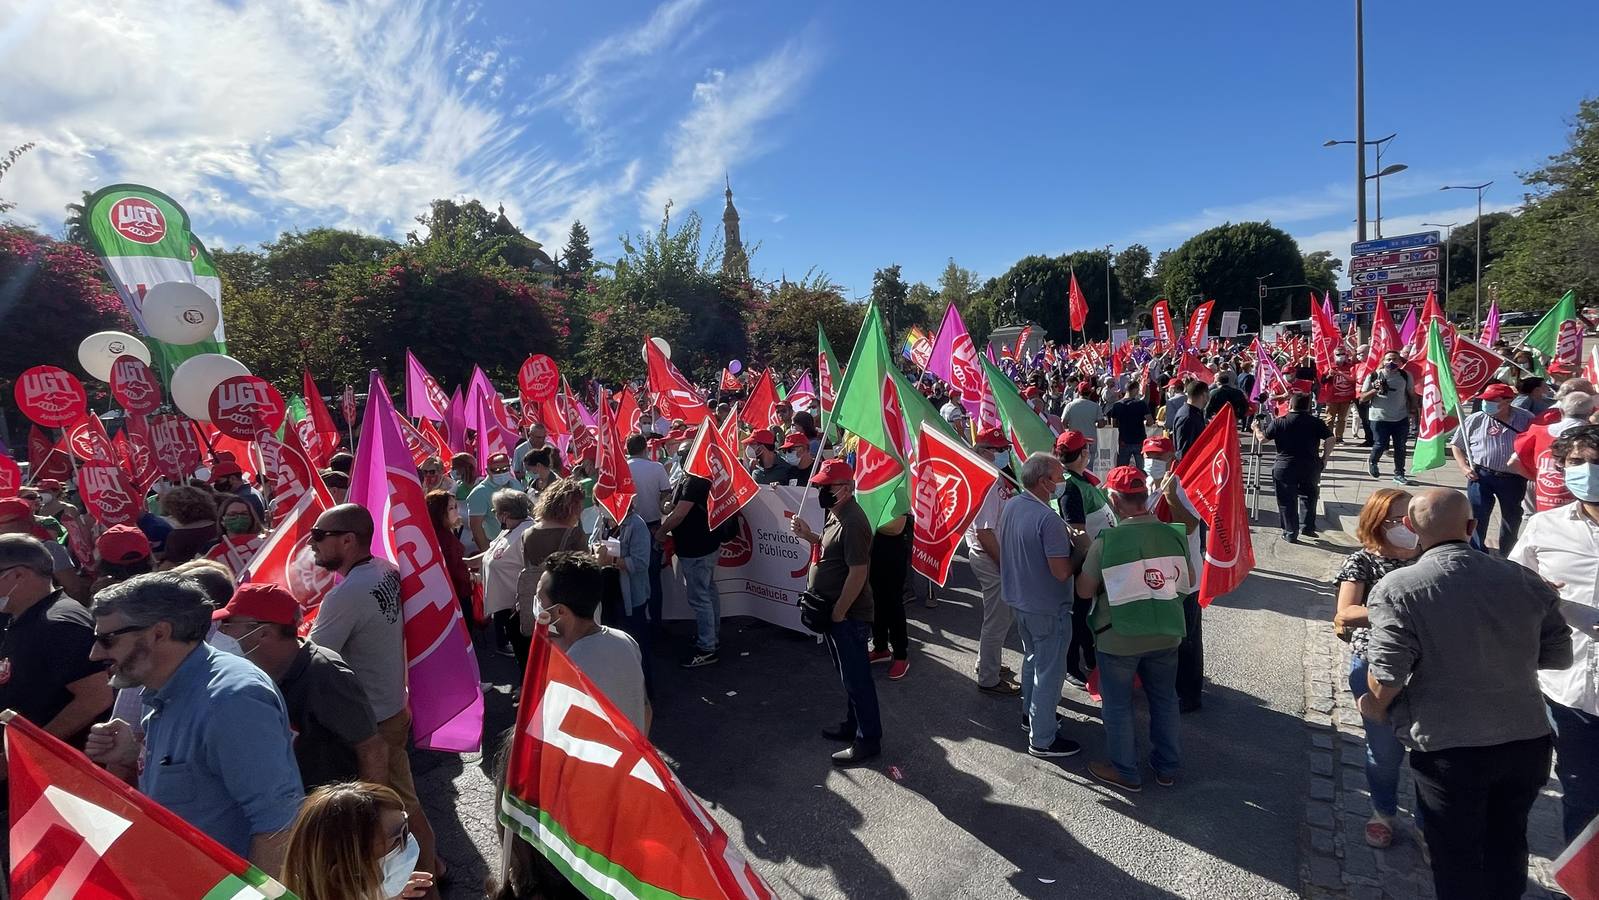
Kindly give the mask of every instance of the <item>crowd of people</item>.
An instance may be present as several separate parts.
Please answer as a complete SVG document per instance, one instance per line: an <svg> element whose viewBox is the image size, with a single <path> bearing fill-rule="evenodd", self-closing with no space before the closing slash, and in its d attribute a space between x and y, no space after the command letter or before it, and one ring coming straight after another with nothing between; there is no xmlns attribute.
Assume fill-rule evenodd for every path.
<svg viewBox="0 0 1599 900"><path fill-rule="evenodd" d="M1277 448L1272 474L1285 541L1319 537L1316 495L1328 458L1356 420L1372 477L1391 455L1396 486L1372 493L1354 531L1363 546L1338 569L1336 629L1351 645L1350 687L1366 720L1373 847L1394 841L1400 767L1408 751L1418 787L1416 810L1441 897L1467 896L1486 883L1498 897L1526 874L1526 815L1555 757L1569 840L1599 812L1599 659L1594 650L1599 542L1599 441L1593 385L1573 377L1549 384L1534 357L1509 364L1460 424L1451 449L1470 489L1407 491L1406 452L1419 395L1397 352L1361 379L1365 348L1341 348L1327 372L1309 357L1280 359L1285 385L1257 391L1254 355L1233 347L1203 359L1212 375L1187 374L1177 354L1156 354L1116 375L1078 355L1009 367L1022 396L1056 436L1051 450L1019 458L1003 429L974 425L952 386L912 371L918 387L974 452L1004 474L983 499L962 541L981 600L973 684L981 693L1018 702L1029 755L1059 759L1083 749L1056 711L1066 682L1099 693L1106 751L1086 772L1122 793L1175 785L1183 769L1181 716L1203 708L1204 652L1198 589L1207 530L1175 469L1215 417ZM308 899L428 896L445 873L411 773L400 574L372 551L372 511L344 501L354 457L341 452L321 475L336 501L309 532L316 566L339 575L307 630L299 602L279 585L236 582L271 527L271 500L232 457L212 457L203 478L155 486L137 523L101 532L90 560L73 555L64 523L83 516L67 483L43 480L0 502L0 707L16 710ZM453 589L477 645L526 665L534 634L545 632L644 735L650 730L664 623L663 572L680 580L695 625L678 658L685 670L718 664L722 613L714 572L730 526L710 527L710 481L684 469L691 429L660 415L640 390L641 419L624 446L636 495L619 522L595 503L596 454L567 455L541 423L529 422L513 452L425 459L417 470ZM780 402L768 427L741 429L745 463L757 484L814 486L826 520L819 532L795 515L792 531L813 549L807 595L842 687L845 715L821 734L846 745L831 756L840 767L870 762L885 742L874 665L895 682L910 674L911 515L873 527L855 497L855 439L828 440L811 412ZM1148 767L1137 754L1134 688L1144 692L1149 710ZM1022 649L1019 672L1002 664L1013 627ZM525 896L511 886L539 883L507 872L498 896ZM711 395L717 422L732 414L731 399ZM1112 432L1116 443L1100 472L1098 441ZM1493 510L1501 515L1496 545L1487 542Z"/></svg>

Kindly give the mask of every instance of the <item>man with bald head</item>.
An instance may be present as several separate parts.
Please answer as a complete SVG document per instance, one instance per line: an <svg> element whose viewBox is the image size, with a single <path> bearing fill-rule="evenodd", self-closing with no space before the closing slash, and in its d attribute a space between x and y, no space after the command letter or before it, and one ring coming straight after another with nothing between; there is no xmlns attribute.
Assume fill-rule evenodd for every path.
<svg viewBox="0 0 1599 900"><path fill-rule="evenodd" d="M338 573L343 580L326 594L318 609L308 640L339 655L356 675L373 710L378 731L388 747L388 785L398 793L406 807L409 823L421 849L419 870L433 872L434 835L417 797L406 748L411 718L408 705L400 575L390 562L374 557L370 549L375 528L372 514L363 506L345 502L322 512L309 535L316 565Z"/></svg>
<svg viewBox="0 0 1599 900"><path fill-rule="evenodd" d="M1527 816L1550 771L1552 741L1537 671L1566 668L1572 661L1572 642L1556 590L1533 572L1507 560L1472 550L1468 542L1475 530L1470 502L1458 491L1436 488L1419 492L1410 502L1404 523L1418 534L1421 554L1413 565L1383 576L1367 598L1371 629L1367 653L1370 692L1357 702L1363 715L1378 722L1389 716L1401 742L1409 747L1437 898L1521 897L1527 879Z"/></svg>

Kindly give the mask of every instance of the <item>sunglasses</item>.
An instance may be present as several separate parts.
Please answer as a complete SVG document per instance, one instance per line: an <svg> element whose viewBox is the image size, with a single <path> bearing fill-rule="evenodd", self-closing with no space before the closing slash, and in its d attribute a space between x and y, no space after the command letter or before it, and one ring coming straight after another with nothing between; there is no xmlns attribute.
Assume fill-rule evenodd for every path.
<svg viewBox="0 0 1599 900"><path fill-rule="evenodd" d="M402 813L402 820L396 832L391 836L389 847L387 852L393 852L403 847L411 833L408 824L408 813Z"/></svg>
<svg viewBox="0 0 1599 900"><path fill-rule="evenodd" d="M507 467L505 468L492 468L488 470L490 474L504 474L509 472L511 468Z"/></svg>
<svg viewBox="0 0 1599 900"><path fill-rule="evenodd" d="M124 634L150 629L154 625L131 625L105 633L96 633L93 638L94 642L103 650L109 650L116 643L116 639Z"/></svg>
<svg viewBox="0 0 1599 900"><path fill-rule="evenodd" d="M350 530L339 530L312 528L309 533L312 542L320 542L331 536L337 535L352 534Z"/></svg>

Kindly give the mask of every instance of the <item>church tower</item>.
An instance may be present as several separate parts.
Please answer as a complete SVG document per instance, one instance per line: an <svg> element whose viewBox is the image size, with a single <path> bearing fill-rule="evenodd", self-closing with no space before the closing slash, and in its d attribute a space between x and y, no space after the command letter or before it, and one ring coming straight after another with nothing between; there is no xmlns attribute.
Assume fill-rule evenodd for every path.
<svg viewBox="0 0 1599 900"><path fill-rule="evenodd" d="M739 222L739 215L733 203L733 196L728 179L725 194L726 201L723 215L724 233L724 256L722 268L724 274L741 278L748 278L748 259L741 240Z"/></svg>

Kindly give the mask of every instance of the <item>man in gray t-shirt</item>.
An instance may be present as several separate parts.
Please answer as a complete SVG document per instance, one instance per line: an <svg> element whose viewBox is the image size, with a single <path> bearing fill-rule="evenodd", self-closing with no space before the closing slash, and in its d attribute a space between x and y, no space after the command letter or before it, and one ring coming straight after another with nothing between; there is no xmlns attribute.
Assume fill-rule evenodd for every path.
<svg viewBox="0 0 1599 900"><path fill-rule="evenodd" d="M591 554L560 550L547 556L536 591L540 606L549 616L551 637L571 661L640 732L647 736L651 718L643 670L643 658L635 639L622 631L600 625L594 620L606 587L602 568Z"/></svg>
<svg viewBox="0 0 1599 900"><path fill-rule="evenodd" d="M1369 419L1374 441L1368 460L1368 471L1373 478L1380 477L1378 465L1386 449L1392 445L1394 461L1394 482L1405 486L1412 483L1406 476L1406 446L1409 438L1411 410L1417 406L1418 399L1411 377L1404 369L1401 354L1391 350L1385 354L1380 368L1367 376L1358 397L1360 401L1369 403Z"/></svg>

